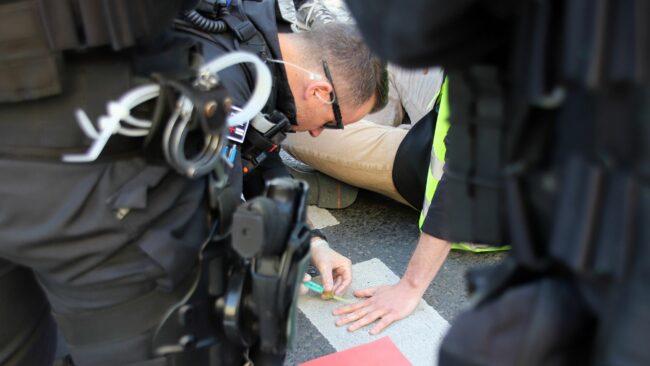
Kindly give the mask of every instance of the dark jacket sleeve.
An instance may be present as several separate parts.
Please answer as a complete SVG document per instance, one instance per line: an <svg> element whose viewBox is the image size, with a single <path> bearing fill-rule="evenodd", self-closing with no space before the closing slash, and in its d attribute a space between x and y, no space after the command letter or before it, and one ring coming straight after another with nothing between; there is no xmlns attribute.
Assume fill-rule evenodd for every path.
<svg viewBox="0 0 650 366"><path fill-rule="evenodd" d="M446 193L448 182L444 174L443 175L437 186L430 206L426 214L425 219L421 227L421 231L437 238L450 241L448 227L448 218L446 214L445 207L447 203L447 197Z"/></svg>

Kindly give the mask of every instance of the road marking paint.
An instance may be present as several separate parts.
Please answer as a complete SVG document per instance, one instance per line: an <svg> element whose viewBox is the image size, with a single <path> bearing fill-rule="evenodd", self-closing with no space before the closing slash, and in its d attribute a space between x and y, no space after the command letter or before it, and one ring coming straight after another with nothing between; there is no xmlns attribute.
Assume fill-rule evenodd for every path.
<svg viewBox="0 0 650 366"><path fill-rule="evenodd" d="M310 205L308 208L307 215L309 219L312 223L315 229L322 229L330 226L334 226L340 223L328 210L318 207L314 205Z"/></svg>
<svg viewBox="0 0 650 366"><path fill-rule="evenodd" d="M336 319L332 314L332 310L345 304L334 301L324 301L316 296L301 296L299 303L299 308L336 350L340 351L378 339L388 335L401 351L414 366L424 366L437 365L439 348L443 337L449 327L449 323L432 307L422 300L412 315L395 323L376 336L369 335L368 331L372 328L372 324L354 332L348 332L346 327L338 327L334 324ZM399 278L380 260L376 258L353 265L353 282L346 296L352 298L352 289L360 289L399 282Z"/></svg>

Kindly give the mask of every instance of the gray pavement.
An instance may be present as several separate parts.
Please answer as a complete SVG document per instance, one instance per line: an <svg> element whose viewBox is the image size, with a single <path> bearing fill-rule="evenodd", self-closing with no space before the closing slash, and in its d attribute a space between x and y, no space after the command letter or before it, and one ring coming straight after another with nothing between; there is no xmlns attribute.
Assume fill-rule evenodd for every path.
<svg viewBox="0 0 650 366"><path fill-rule="evenodd" d="M323 229L332 247L356 263L378 258L396 274L401 276L416 245L419 234L417 224L419 213L380 195L366 191L360 191L356 203L345 209L328 211L341 223ZM434 281L424 295L424 300L436 310L442 317L451 322L467 303L465 272L468 268L495 264L503 258L504 254L485 253L479 254L464 252L452 252ZM295 348L287 356L285 365L295 365L336 351L322 334L301 312L298 318L298 335ZM332 316L327 313L322 316Z"/></svg>

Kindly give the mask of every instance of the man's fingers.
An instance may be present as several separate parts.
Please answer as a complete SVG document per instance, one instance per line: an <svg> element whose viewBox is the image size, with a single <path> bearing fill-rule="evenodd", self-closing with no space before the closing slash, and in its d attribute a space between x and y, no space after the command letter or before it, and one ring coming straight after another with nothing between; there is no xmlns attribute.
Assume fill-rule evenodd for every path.
<svg viewBox="0 0 650 366"><path fill-rule="evenodd" d="M341 282L339 286L335 290L336 294L339 295L344 292L347 287L351 284L352 280L352 278L351 267L347 267L343 268L343 267L337 269L338 278L340 278Z"/></svg>
<svg viewBox="0 0 650 366"><path fill-rule="evenodd" d="M357 297L370 297L375 295L377 288L367 288L365 289L354 291L354 296Z"/></svg>
<svg viewBox="0 0 650 366"><path fill-rule="evenodd" d="M347 286L343 277L341 276L336 276L335 279L333 291L334 291L336 295L341 295L345 290Z"/></svg>
<svg viewBox="0 0 650 366"><path fill-rule="evenodd" d="M340 286L341 286L342 282L342 278L338 276L334 279L333 291L335 291L335 293Z"/></svg>
<svg viewBox="0 0 650 366"><path fill-rule="evenodd" d="M327 291L332 291L333 289L333 284L334 286L331 267L327 266L329 265L324 265L319 268L318 269L321 274L321 278L324 290Z"/></svg>
<svg viewBox="0 0 650 366"><path fill-rule="evenodd" d="M395 316L394 316L390 313L384 315L370 331L369 333L372 335L377 335L396 320Z"/></svg>
<svg viewBox="0 0 650 366"><path fill-rule="evenodd" d="M341 315L350 313L355 311L366 306L368 302L364 301L362 301L357 303L345 306L335 309L334 308L333 314L336 315Z"/></svg>
<svg viewBox="0 0 650 366"><path fill-rule="evenodd" d="M340 318L336 321L336 326L340 326L353 322L357 321L362 318L366 316L367 313L368 315L369 310L365 308L362 308L358 310L350 313Z"/></svg>
<svg viewBox="0 0 650 366"><path fill-rule="evenodd" d="M359 320L355 322L355 323L348 327L348 331L355 331L369 324L382 317L386 312L383 310L376 310L367 314Z"/></svg>
<svg viewBox="0 0 650 366"><path fill-rule="evenodd" d="M339 278L335 277L334 279L334 283L331 290L324 290L328 292L326 295L323 291L323 295L320 296L325 300L331 300L333 295L337 295L336 290L338 287L341 281Z"/></svg>

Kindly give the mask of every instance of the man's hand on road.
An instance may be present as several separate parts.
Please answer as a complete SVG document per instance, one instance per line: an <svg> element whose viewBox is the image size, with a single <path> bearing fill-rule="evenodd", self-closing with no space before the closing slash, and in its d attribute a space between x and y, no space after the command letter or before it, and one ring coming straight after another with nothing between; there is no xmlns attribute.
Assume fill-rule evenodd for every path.
<svg viewBox="0 0 650 366"><path fill-rule="evenodd" d="M340 326L345 324L352 323L348 328L349 331L354 331L379 319L376 325L371 329L370 334L375 335L392 323L409 315L413 312L421 298L442 265L450 250L450 245L445 241L422 232L418 244L403 277L398 284L394 285L355 291L355 296L369 298L361 302L336 309L333 315L346 315L338 319L336 324Z"/></svg>
<svg viewBox="0 0 650 366"><path fill-rule="evenodd" d="M337 320L336 325L341 326L347 324L352 323L348 328L349 331L354 331L380 319L370 331L370 335L375 335L394 322L404 318L413 312L421 299L422 294L419 290L409 287L405 282L401 282L391 286L383 286L375 288L371 288L355 291L354 295L358 297L366 297L367 299L361 302L335 309L333 315L344 315Z"/></svg>
<svg viewBox="0 0 650 366"><path fill-rule="evenodd" d="M317 268L321 275L322 283L325 291L334 291L335 295L340 295L351 284L352 278L352 264L350 260L329 247L326 242L321 239L312 240L311 253L311 258L313 265Z"/></svg>

